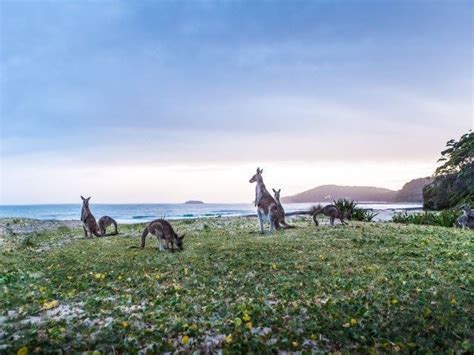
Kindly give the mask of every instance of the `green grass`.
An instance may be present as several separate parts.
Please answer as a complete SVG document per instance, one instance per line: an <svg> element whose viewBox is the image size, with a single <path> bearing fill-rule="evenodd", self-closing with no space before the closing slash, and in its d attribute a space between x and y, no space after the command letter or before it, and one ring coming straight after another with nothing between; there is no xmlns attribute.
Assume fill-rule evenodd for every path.
<svg viewBox="0 0 474 355"><path fill-rule="evenodd" d="M65 229L35 234L14 243L0 254L0 352L15 352L25 346L30 351L77 351L124 352L141 349L156 352L182 350L186 351L223 349L233 352L264 352L309 350L354 352L379 351L472 351L470 326L473 322L473 232L445 228L409 225L352 223L346 228L314 227L309 219L296 221L299 228L262 236L256 233L256 219L216 219L174 222L176 231L186 233L184 252L158 254L156 239L148 238L145 250L128 248L137 245L143 225L121 226L122 235L92 239L82 239L82 230Z"/></svg>

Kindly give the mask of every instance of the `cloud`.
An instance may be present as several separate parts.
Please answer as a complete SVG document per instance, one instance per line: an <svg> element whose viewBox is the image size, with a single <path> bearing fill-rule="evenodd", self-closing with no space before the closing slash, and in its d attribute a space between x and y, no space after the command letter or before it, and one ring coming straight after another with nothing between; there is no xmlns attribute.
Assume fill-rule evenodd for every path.
<svg viewBox="0 0 474 355"><path fill-rule="evenodd" d="M222 167L232 162L245 165L260 161L299 165L327 163L350 164L373 162L381 163L432 164L448 139L458 137L472 126L472 68L471 3L451 4L415 2L377 3L301 2L298 7L286 2L119 2L111 1L76 3L2 1L1 6L0 96L1 134L1 157L10 167L4 174L41 162L61 175L72 169L92 169L105 176L104 160L115 169L133 169L138 166L215 164ZM75 171L66 181L76 184L81 171Z"/></svg>

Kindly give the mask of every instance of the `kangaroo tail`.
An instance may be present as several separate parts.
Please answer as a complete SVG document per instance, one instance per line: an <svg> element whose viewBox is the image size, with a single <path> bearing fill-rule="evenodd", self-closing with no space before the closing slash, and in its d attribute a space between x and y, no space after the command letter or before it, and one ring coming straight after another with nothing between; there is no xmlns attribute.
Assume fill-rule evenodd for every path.
<svg viewBox="0 0 474 355"><path fill-rule="evenodd" d="M145 241L147 236L149 232L148 226L147 226L142 233L141 240L141 246L139 246L143 249L145 246Z"/></svg>
<svg viewBox="0 0 474 355"><path fill-rule="evenodd" d="M293 229L297 228L297 227L293 225L289 225L285 223L282 225L283 230L284 229Z"/></svg>

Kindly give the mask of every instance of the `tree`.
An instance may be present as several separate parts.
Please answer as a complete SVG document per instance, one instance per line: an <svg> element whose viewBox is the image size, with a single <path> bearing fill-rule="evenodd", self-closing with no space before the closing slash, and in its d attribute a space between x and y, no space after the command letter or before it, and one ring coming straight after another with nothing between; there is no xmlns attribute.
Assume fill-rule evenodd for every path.
<svg viewBox="0 0 474 355"><path fill-rule="evenodd" d="M436 169L434 181L423 189L424 208L437 210L442 209L451 208L466 202L474 205L474 132L470 131L460 138L459 141L452 139L447 142L447 149L441 152L441 157L438 161L444 163Z"/></svg>
<svg viewBox="0 0 474 355"><path fill-rule="evenodd" d="M437 168L435 174L438 175L443 175L463 171L464 168L470 165L474 162L474 132L470 131L461 137L459 141L451 140L446 143L448 149L441 152L442 157L437 162L445 162L444 164Z"/></svg>

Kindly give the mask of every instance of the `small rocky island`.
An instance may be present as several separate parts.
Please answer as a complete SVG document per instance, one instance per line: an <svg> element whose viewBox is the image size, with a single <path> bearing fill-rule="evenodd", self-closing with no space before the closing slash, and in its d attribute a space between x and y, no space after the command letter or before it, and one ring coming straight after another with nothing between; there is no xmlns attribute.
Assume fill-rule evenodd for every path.
<svg viewBox="0 0 474 355"><path fill-rule="evenodd" d="M188 200L190 201L186 201L185 204L204 204L204 202L203 201L195 200Z"/></svg>

